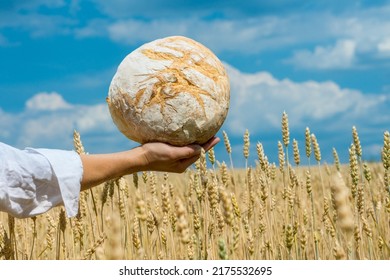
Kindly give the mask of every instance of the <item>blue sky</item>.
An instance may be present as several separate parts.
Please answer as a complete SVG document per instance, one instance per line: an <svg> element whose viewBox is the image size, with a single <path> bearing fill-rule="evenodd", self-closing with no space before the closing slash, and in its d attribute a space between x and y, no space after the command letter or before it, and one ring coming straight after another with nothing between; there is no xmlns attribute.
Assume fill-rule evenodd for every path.
<svg viewBox="0 0 390 280"><path fill-rule="evenodd" d="M332 162L332 148L336 147L342 160L347 161L352 126L356 125L363 147L363 157L368 160L379 159L384 131L390 128L390 1L335 1L331 0L251 1L218 0L214 1L183 1L65 0L0 1L0 141L22 148L27 146L72 149L72 133L74 128L80 131L86 150L92 153L117 151L137 146L118 132L109 115L105 100L110 82L121 60L130 52L145 42L171 35L184 35L199 41L214 51L227 67L231 82L231 105L228 117L222 129L228 133L237 165L242 164L242 135L247 127L251 133L251 159L255 160L255 144L261 141L270 160L277 161L277 141L281 140L280 123L282 114L285 110L289 117L291 139L297 138L303 158L304 152L304 134L306 126L317 136L324 161ZM221 160L227 159L223 144L218 144L217 157Z"/></svg>

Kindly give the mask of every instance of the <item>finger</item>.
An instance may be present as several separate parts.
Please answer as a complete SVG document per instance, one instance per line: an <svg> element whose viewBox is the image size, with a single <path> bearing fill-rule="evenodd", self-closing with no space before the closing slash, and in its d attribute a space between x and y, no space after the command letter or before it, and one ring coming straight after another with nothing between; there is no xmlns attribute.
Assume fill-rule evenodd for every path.
<svg viewBox="0 0 390 280"><path fill-rule="evenodd" d="M182 170L183 173L189 166L193 164L199 159L199 155L194 156L189 158L183 159L180 161L180 168L178 169Z"/></svg>
<svg viewBox="0 0 390 280"><path fill-rule="evenodd" d="M220 142L220 139L221 138L213 136L215 137L212 137L209 141L202 145L203 149L207 152L209 150L213 147Z"/></svg>
<svg viewBox="0 0 390 280"><path fill-rule="evenodd" d="M190 145L189 145L181 147L175 147L175 151L178 159L188 159L194 157L194 156L198 158L201 153L201 147L200 145L192 144Z"/></svg>

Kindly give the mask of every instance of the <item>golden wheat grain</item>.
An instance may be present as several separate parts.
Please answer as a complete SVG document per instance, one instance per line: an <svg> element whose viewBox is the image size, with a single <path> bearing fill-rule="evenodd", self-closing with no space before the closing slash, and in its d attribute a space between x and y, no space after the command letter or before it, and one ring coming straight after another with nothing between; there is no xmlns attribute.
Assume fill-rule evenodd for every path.
<svg viewBox="0 0 390 280"><path fill-rule="evenodd" d="M336 170L340 172L340 163L338 154L336 149L333 146L332 152L334 160L334 164L336 168Z"/></svg>
<svg viewBox="0 0 390 280"><path fill-rule="evenodd" d="M310 129L307 127L306 126L305 133L305 150L307 158L310 160L311 155L312 149L312 143ZM309 165L310 163L310 161L309 160Z"/></svg>
<svg viewBox="0 0 390 280"><path fill-rule="evenodd" d="M226 256L230 259L386 259L390 258L388 219L390 212L390 198L387 191L390 174L389 163L390 139L388 132L384 133L384 143L382 151L382 164L364 162L359 158L355 143L350 148L351 160L349 164L340 164L337 153L333 150L335 169L320 163L317 155L318 169L310 168L311 145L316 146L307 127L305 137L309 166L297 166L298 143L293 139L294 166L288 164L288 156L284 141L279 141L278 148L274 153L282 152L282 170L276 173L276 163L270 163L260 141L256 146L258 161L244 169L228 169L224 162L219 163L215 154L208 156L213 168L207 169L205 153L194 169L189 169L186 173L179 175L165 173L143 172L141 181L134 175L111 181L93 189L100 201L97 205L91 192L82 192L80 196L80 212L75 218L65 219L63 207L53 208L47 215L34 219L18 220L0 212L0 259L158 259L220 259L223 251L218 241L223 239ZM356 184L354 200L350 194ZM325 185L326 192L320 192ZM219 168L214 168L213 160Z"/></svg>
<svg viewBox="0 0 390 280"><path fill-rule="evenodd" d="M359 159L362 157L362 149L360 141L357 130L355 126L353 126L352 129L352 134L353 142L355 146L356 154Z"/></svg>
<svg viewBox="0 0 390 280"><path fill-rule="evenodd" d="M81 155L81 154L85 154L84 146L83 146L79 132L78 132L75 130L74 129L73 136L73 141L74 147L77 153Z"/></svg>
<svg viewBox="0 0 390 280"><path fill-rule="evenodd" d="M246 160L247 160L249 156L250 140L249 135L249 131L250 130L246 129L244 135L244 139L243 154Z"/></svg>
<svg viewBox="0 0 390 280"><path fill-rule="evenodd" d="M289 136L290 136L289 129L288 116L286 112L284 111L282 115L282 137L284 146L286 147L288 146L290 141Z"/></svg>
<svg viewBox="0 0 390 280"><path fill-rule="evenodd" d="M300 162L300 156L299 152L298 141L295 139L293 139L293 149L294 161L297 166L299 166Z"/></svg>
<svg viewBox="0 0 390 280"><path fill-rule="evenodd" d="M350 174L352 181L352 185L351 190L353 198L355 198L357 194L358 189L357 191L359 181L358 170L358 162L356 152L356 148L354 144L351 144L349 151L349 160Z"/></svg>
<svg viewBox="0 0 390 280"><path fill-rule="evenodd" d="M278 143L278 154L279 164L279 168L281 173L284 173L285 159L285 153L284 153L282 144L279 140Z"/></svg>
<svg viewBox="0 0 390 280"><path fill-rule="evenodd" d="M341 174L338 173L332 177L333 180L332 189L336 211L337 212L339 225L341 230L347 233L351 232L353 230L354 222L354 215L348 200L348 189L346 186Z"/></svg>
<svg viewBox="0 0 390 280"><path fill-rule="evenodd" d="M312 133L311 135L311 139L313 146L315 158L318 163L321 161L321 152L319 144L315 135L315 134Z"/></svg>

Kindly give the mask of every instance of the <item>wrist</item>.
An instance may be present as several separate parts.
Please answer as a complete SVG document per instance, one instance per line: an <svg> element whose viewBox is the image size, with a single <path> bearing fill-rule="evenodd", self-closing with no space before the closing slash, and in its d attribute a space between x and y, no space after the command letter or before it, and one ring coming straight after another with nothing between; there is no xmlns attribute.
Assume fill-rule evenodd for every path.
<svg viewBox="0 0 390 280"><path fill-rule="evenodd" d="M133 173L147 170L149 162L147 156L147 151L143 146L139 146L123 153L123 159L122 172L121 176L127 175Z"/></svg>

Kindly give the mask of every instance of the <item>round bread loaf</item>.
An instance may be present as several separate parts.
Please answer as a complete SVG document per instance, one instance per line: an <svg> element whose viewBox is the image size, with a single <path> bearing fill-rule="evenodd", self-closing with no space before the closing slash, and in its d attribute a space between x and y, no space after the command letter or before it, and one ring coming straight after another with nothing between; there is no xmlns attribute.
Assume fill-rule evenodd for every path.
<svg viewBox="0 0 390 280"><path fill-rule="evenodd" d="M174 145L181 146L193 143L203 144L218 132L227 116L230 99L230 89L229 80L224 67L218 58L207 48L201 44L189 38L177 36L160 39L144 44L126 56L119 66L111 82L107 100L112 119L120 131L130 139L140 143L155 142L164 142Z"/></svg>

